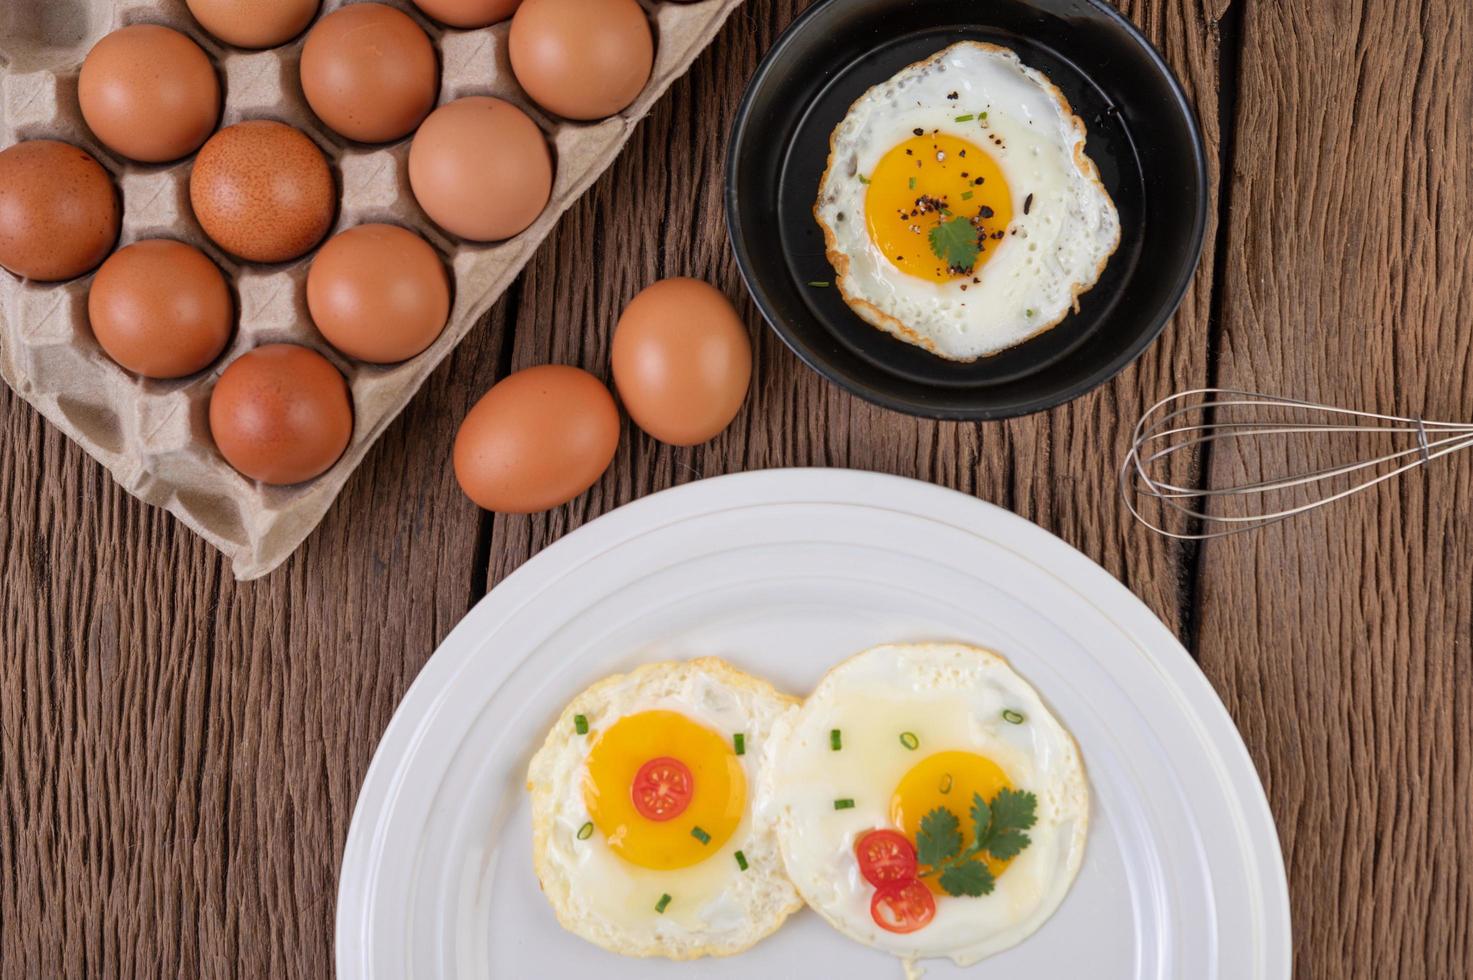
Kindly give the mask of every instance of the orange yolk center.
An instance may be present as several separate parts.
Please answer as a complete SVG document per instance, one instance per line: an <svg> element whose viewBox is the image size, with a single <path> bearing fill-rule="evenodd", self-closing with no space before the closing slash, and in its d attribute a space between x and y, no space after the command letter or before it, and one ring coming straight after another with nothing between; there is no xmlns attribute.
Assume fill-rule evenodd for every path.
<svg viewBox="0 0 1473 980"><path fill-rule="evenodd" d="M946 751L929 756L909 770L901 780L891 800L890 811L891 821L915 844L923 816L936 808L948 809L958 818L965 842L971 840L973 827L970 811L973 795L977 794L989 803L1001 789L1012 789L1013 785L1001 767L986 757L966 751ZM994 877L1001 874L1009 863L984 854L972 860L984 860ZM935 894L944 894L935 875L923 879Z"/></svg>
<svg viewBox="0 0 1473 980"><path fill-rule="evenodd" d="M657 710L627 715L593 736L583 780L583 795L592 821L610 848L631 863L651 869L666 870L694 865L717 852L739 827L745 808L747 787L744 772L728 737L673 711ZM641 814L632 794L638 775L647 762L659 759L675 759L690 771L690 801L674 818L653 820Z"/></svg>
<svg viewBox="0 0 1473 980"><path fill-rule="evenodd" d="M873 243L891 263L907 274L939 283L974 275L998 248L998 233L1005 232L1012 218L1011 192L996 161L978 145L956 136L936 132L909 138L886 153L870 175L865 204L867 229ZM964 218L971 223L981 250L969 268L952 268L934 251L929 235L938 225Z"/></svg>

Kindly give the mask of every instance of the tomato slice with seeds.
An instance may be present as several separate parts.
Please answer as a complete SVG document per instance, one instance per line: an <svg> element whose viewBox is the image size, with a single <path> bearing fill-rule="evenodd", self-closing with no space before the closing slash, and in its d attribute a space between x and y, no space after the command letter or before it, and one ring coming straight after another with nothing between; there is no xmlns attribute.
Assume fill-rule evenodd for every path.
<svg viewBox="0 0 1473 980"><path fill-rule="evenodd" d="M882 928L890 932L903 934L914 932L929 923L934 917L936 910L935 901L930 889L922 882L914 879L904 883L888 884L877 889L872 899L871 908L872 919Z"/></svg>
<svg viewBox="0 0 1473 980"><path fill-rule="evenodd" d="M693 796L693 778L688 766L676 759L665 756L647 761L637 772L632 787L632 800L639 813L650 821L662 822L675 818L687 809Z"/></svg>
<svg viewBox="0 0 1473 980"><path fill-rule="evenodd" d="M867 882L877 887L882 887L888 884L909 882L916 878L917 858L915 848L904 835L896 831L887 829L876 829L863 834L856 840L855 851L861 873Z"/></svg>

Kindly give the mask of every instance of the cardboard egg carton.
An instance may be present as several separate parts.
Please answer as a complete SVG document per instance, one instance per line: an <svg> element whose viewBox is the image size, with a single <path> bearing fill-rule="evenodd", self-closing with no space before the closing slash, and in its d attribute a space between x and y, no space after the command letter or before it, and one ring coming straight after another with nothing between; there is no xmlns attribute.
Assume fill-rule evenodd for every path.
<svg viewBox="0 0 1473 980"><path fill-rule="evenodd" d="M195 23L182 0L99 0L64 4L43 0L0 1L0 147L39 137L62 140L86 148L112 174L124 204L120 245L165 236L199 246L226 272L237 305L237 330L221 359L199 375L170 382L139 379L107 358L92 335L86 311L91 275L55 285L21 281L0 269L0 374L16 392L108 469L128 492L171 513L230 557L237 579L259 578L281 564L314 529L360 460L437 366L508 286L566 209L611 164L641 117L705 47L741 0L643 1L656 33L652 78L635 103L618 116L592 123L565 122L542 111L518 87L507 56L508 22L477 30L448 30L427 19L407 0L379 0L408 12L431 35L441 62L440 104L470 95L496 95L522 107L547 132L557 164L550 204L532 226L511 240L490 244L467 243L440 231L415 202L407 176L408 139L381 147L358 144L338 136L317 120L305 101L297 74L303 37L275 49L247 52L220 44ZM284 265L243 264L216 247L202 231L189 205L188 180L193 158L169 165L139 165L111 153L92 136L81 117L77 94L79 66L95 41L116 28L139 22L164 24L190 36L214 59L225 95L221 127L252 118L272 118L301 128L323 149L335 171L341 205L331 234L367 222L393 222L420 233L441 253L454 279L449 325L430 349L404 364L383 367L356 362L336 353L312 325L304 295L310 256ZM330 471L313 481L289 487L262 486L233 470L214 447L206 421L210 392L223 369L244 351L272 342L291 342L319 350L344 372L352 392L356 427L347 450ZM343 0L325 0L319 17L343 5Z"/></svg>

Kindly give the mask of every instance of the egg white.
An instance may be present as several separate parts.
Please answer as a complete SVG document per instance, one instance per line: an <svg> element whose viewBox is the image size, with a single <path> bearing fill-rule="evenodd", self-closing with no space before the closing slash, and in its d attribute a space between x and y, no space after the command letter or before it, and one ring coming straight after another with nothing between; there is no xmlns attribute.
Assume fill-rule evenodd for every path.
<svg viewBox="0 0 1473 980"><path fill-rule="evenodd" d="M785 868L805 901L840 932L902 958L947 957L964 966L1014 945L1036 931L1063 901L1081 865L1088 828L1089 789L1076 743L1035 692L997 653L959 643L876 646L840 664L825 677L798 712L780 718L768 742L758 806L774 821ZM900 934L880 929L871 917L872 886L861 877L853 849L856 838L874 828L889 827L889 800L906 772L927 755L946 750L973 751L1002 765L1017 789L1037 795L1037 820L1029 844L997 878L994 892L982 897L937 896L935 919L914 933ZM915 732L920 745L908 750L897 735ZM833 728L842 732L842 749L834 752L829 741ZM1003 719L1004 709L1022 715L1021 725ZM835 810L835 799L853 799L852 809Z"/></svg>
<svg viewBox="0 0 1473 980"><path fill-rule="evenodd" d="M1086 128L1063 95L1042 72L1024 65L1014 51L995 45L964 40L908 67L862 94L832 133L830 152L814 213L825 234L827 253L845 301L864 321L951 361L971 361L1018 344L1053 327L1077 307L1077 297L1096 283L1120 241L1120 218L1092 160L1085 154ZM996 160L1008 183L1014 216L1007 233L975 276L938 283L912 276L895 267L869 238L865 222L866 177L887 152L919 130L954 135L977 144ZM959 124L958 115L974 116Z"/></svg>
<svg viewBox="0 0 1473 980"><path fill-rule="evenodd" d="M797 700L716 657L680 663L654 663L599 681L569 703L530 762L527 785L532 803L534 869L562 927L610 951L633 956L662 956L678 960L740 952L776 930L802 903L783 870L772 826L753 814L765 745L775 721L796 709ZM729 840L698 864L669 871L632 865L608 847L598 830L583 841L576 834L590 819L581 787L592 737L576 734L574 716L584 714L593 734L634 713L653 710L673 710L718 732L744 732L747 752L738 758L747 780L747 804L741 822ZM663 914L654 910L654 900L663 892L673 897ZM740 849L749 865L743 872L733 857Z"/></svg>

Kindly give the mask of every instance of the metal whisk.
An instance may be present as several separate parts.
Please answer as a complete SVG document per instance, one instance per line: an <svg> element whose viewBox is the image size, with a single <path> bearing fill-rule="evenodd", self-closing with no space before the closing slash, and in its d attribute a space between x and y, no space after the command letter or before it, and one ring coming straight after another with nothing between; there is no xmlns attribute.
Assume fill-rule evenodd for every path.
<svg viewBox="0 0 1473 980"><path fill-rule="evenodd" d="M1267 526L1358 493L1442 457L1473 446L1473 423L1452 423L1372 413L1237 390L1204 388L1172 395L1148 409L1138 423L1120 472L1121 493L1132 514L1150 529L1183 540L1206 540ZM1168 472L1178 453L1220 452L1230 448L1237 454L1228 464L1244 472L1240 482L1198 488L1174 484ZM1303 473L1309 461L1347 443L1353 448L1353 458ZM1286 475L1265 476L1276 469ZM1165 526L1179 522L1181 530Z"/></svg>

